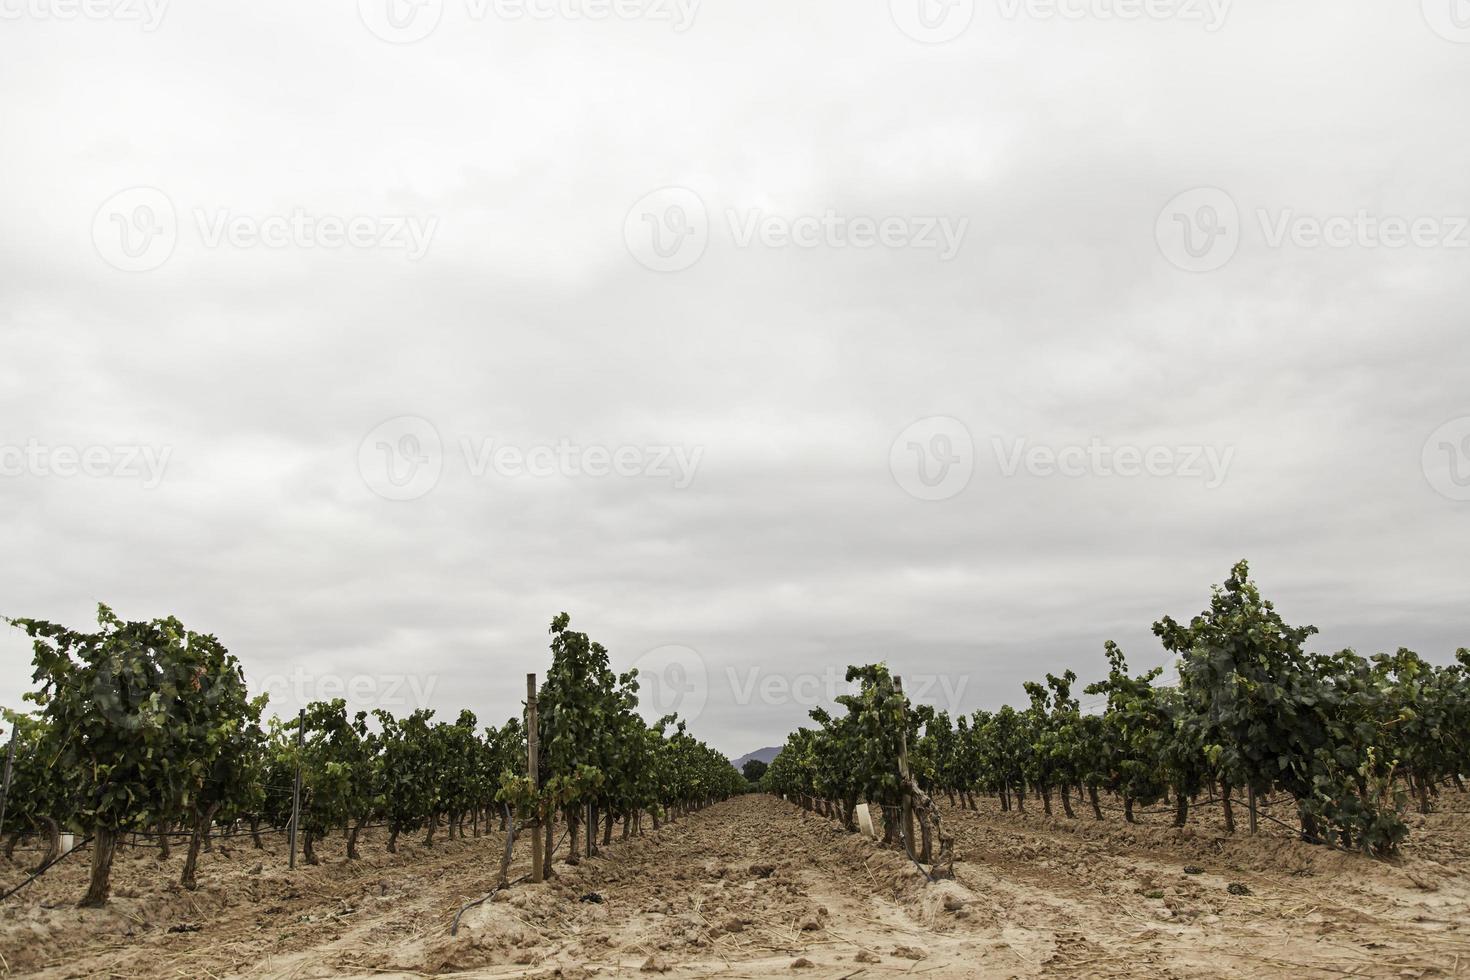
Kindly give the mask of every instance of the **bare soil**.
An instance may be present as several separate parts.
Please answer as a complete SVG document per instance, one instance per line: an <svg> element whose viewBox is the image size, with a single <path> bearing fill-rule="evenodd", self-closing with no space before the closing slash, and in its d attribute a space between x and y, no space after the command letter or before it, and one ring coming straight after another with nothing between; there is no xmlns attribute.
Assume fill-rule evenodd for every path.
<svg viewBox="0 0 1470 980"><path fill-rule="evenodd" d="M1147 813L1132 827L1112 812L1099 824L1081 807L1077 818L1010 812L982 799L979 813L943 805L946 830L956 838L956 881L931 884L907 858L769 796L740 797L626 842L618 840L576 868L560 862L547 885L518 884L464 915L458 936L448 934L457 910L493 886L504 841L500 834L424 845L401 839L397 856L385 853L383 830L365 832L359 861L345 861L340 836L321 844L322 865L287 871L283 837L267 837L264 852L237 836L202 857L198 891L177 888L183 848L161 863L152 848L123 848L116 862L112 903L104 910L77 910L87 872L85 852L58 866L0 907L0 975L60 977L653 977L1116 976L1186 977L1451 977L1470 972L1470 801L1446 792L1438 813L1419 819L1403 856L1387 862L1300 843L1273 823L1249 838L1240 807L1238 835L1224 835L1217 807L1200 809L1184 831L1171 828L1166 814ZM0 864L0 882L8 887L24 878L25 853ZM518 841L512 877L529 870L529 843Z"/></svg>

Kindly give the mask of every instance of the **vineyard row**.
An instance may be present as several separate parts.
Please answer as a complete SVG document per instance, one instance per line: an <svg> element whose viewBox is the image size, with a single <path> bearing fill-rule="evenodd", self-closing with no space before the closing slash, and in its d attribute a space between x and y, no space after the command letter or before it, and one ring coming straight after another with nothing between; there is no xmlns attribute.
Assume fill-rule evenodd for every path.
<svg viewBox="0 0 1470 980"><path fill-rule="evenodd" d="M1408 833L1404 814L1411 804L1428 814L1443 783L1464 791L1462 774L1470 770L1470 650L1459 649L1453 665L1437 667L1407 649L1364 658L1350 649L1326 655L1303 649L1316 627L1290 627L1257 589L1243 560L1211 595L1209 607L1184 625L1165 615L1152 630L1178 662L1178 685L1157 684L1163 667L1133 675L1119 646L1106 643L1107 677L1084 688L1086 693L1107 698L1103 712L1084 712L1074 691L1078 676L1071 670L1023 684L1028 704L954 718L930 706L911 704L884 664L848 668L847 680L860 682L856 693L836 698L841 712L811 711L816 727L793 732L763 778L765 788L811 808L819 805L856 832L858 804L870 801L904 817L884 821L885 833L906 842L909 852L927 862L932 824L939 816L927 797L943 793L972 809L976 792L996 796L1003 810L1024 809L1028 794L1051 816L1055 795L1066 817L1075 817L1073 798L1103 820L1100 792L1116 797L1125 820L1133 823L1137 810L1170 799L1176 827L1189 823L1191 803L1207 792L1221 804L1227 833L1235 830L1234 799L1246 799L1255 831L1256 798L1279 792L1292 801L1302 840L1381 855L1394 853ZM919 834L901 829L915 818Z"/></svg>
<svg viewBox="0 0 1470 980"><path fill-rule="evenodd" d="M247 827L259 847L261 832L289 832L293 867L298 835L306 863L317 863L317 845L335 831L343 835L347 859L357 859L359 834L372 820L387 825L387 850L396 851L399 835L424 830L430 843L441 826L450 839L499 821L502 828L523 827L532 835L535 879L550 873L553 826L560 815L575 863L580 853L595 854L599 828L606 843L617 821L629 832L641 832L645 813L653 825L744 790L746 782L725 757L690 735L673 714L650 725L638 714L638 672L614 673L605 648L571 627L565 612L551 623L551 665L539 687L530 674L525 712L497 727L480 728L473 712L463 710L453 722L438 722L427 708L399 718L384 710L349 714L343 699L312 703L293 719L263 718L267 696L249 697L240 663L214 636L189 631L175 618L129 623L100 605L96 631L79 631L32 619L10 620L33 640L35 689L26 695L36 710L5 713L9 742L0 817L7 858L23 834L49 841L40 870L56 859L62 829L87 835L93 865L82 907L106 904L114 852L126 834L151 834L165 854L179 827L189 843L180 883L195 889L199 854L216 824Z"/></svg>

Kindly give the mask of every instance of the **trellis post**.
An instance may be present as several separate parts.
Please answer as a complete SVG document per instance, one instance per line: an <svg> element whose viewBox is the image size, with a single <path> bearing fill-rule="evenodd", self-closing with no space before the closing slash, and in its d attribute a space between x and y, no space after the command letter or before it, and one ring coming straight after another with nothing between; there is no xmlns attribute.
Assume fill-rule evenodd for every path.
<svg viewBox="0 0 1470 980"><path fill-rule="evenodd" d="M526 721L528 773L533 792L538 790L539 759L537 694L536 689L536 673L527 673ZM543 843L540 831L540 810L538 802L531 824L532 883L544 882L543 867Z"/></svg>
<svg viewBox="0 0 1470 980"><path fill-rule="evenodd" d="M298 716L298 728L296 770L293 788L292 813L289 825L289 869L294 871L296 864L296 854L300 809L300 800L302 784L302 755L304 748L305 710L301 709Z"/></svg>

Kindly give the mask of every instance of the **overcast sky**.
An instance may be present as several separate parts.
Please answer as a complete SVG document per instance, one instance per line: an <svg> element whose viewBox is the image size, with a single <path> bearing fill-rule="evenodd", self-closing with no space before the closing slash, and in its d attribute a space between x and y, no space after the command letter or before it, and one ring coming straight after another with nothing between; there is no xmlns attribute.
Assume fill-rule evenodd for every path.
<svg viewBox="0 0 1470 980"><path fill-rule="evenodd" d="M782 741L848 664L886 659L941 706L968 711L1021 700L1020 682L1069 667L1095 680L1113 638L1140 668L1167 663L1150 623L1195 613L1241 557L1290 622L1318 624L1317 650L1414 648L1439 663L1470 642L1470 366L1466 337L1470 292L1470 12L1454 0L1239 2L1220 0L892 0L422 0L195 2L0 0L0 528L0 613L87 624L100 600L132 619L172 614L223 639L282 714L319 695L501 721L518 711L526 672L546 670L548 621L564 609L625 667L641 661L666 706L696 715L692 730L731 755ZM0 635L0 704L14 705L29 682L29 651L18 631Z"/></svg>

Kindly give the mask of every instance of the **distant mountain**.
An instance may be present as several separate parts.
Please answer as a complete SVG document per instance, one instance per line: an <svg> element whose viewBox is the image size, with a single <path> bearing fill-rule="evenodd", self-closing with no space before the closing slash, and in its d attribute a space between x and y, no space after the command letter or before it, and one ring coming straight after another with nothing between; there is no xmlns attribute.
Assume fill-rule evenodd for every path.
<svg viewBox="0 0 1470 980"><path fill-rule="evenodd" d="M738 770L742 769L746 762L755 759L769 765L779 753L782 747L777 746L758 749L732 761L734 766Z"/></svg>

